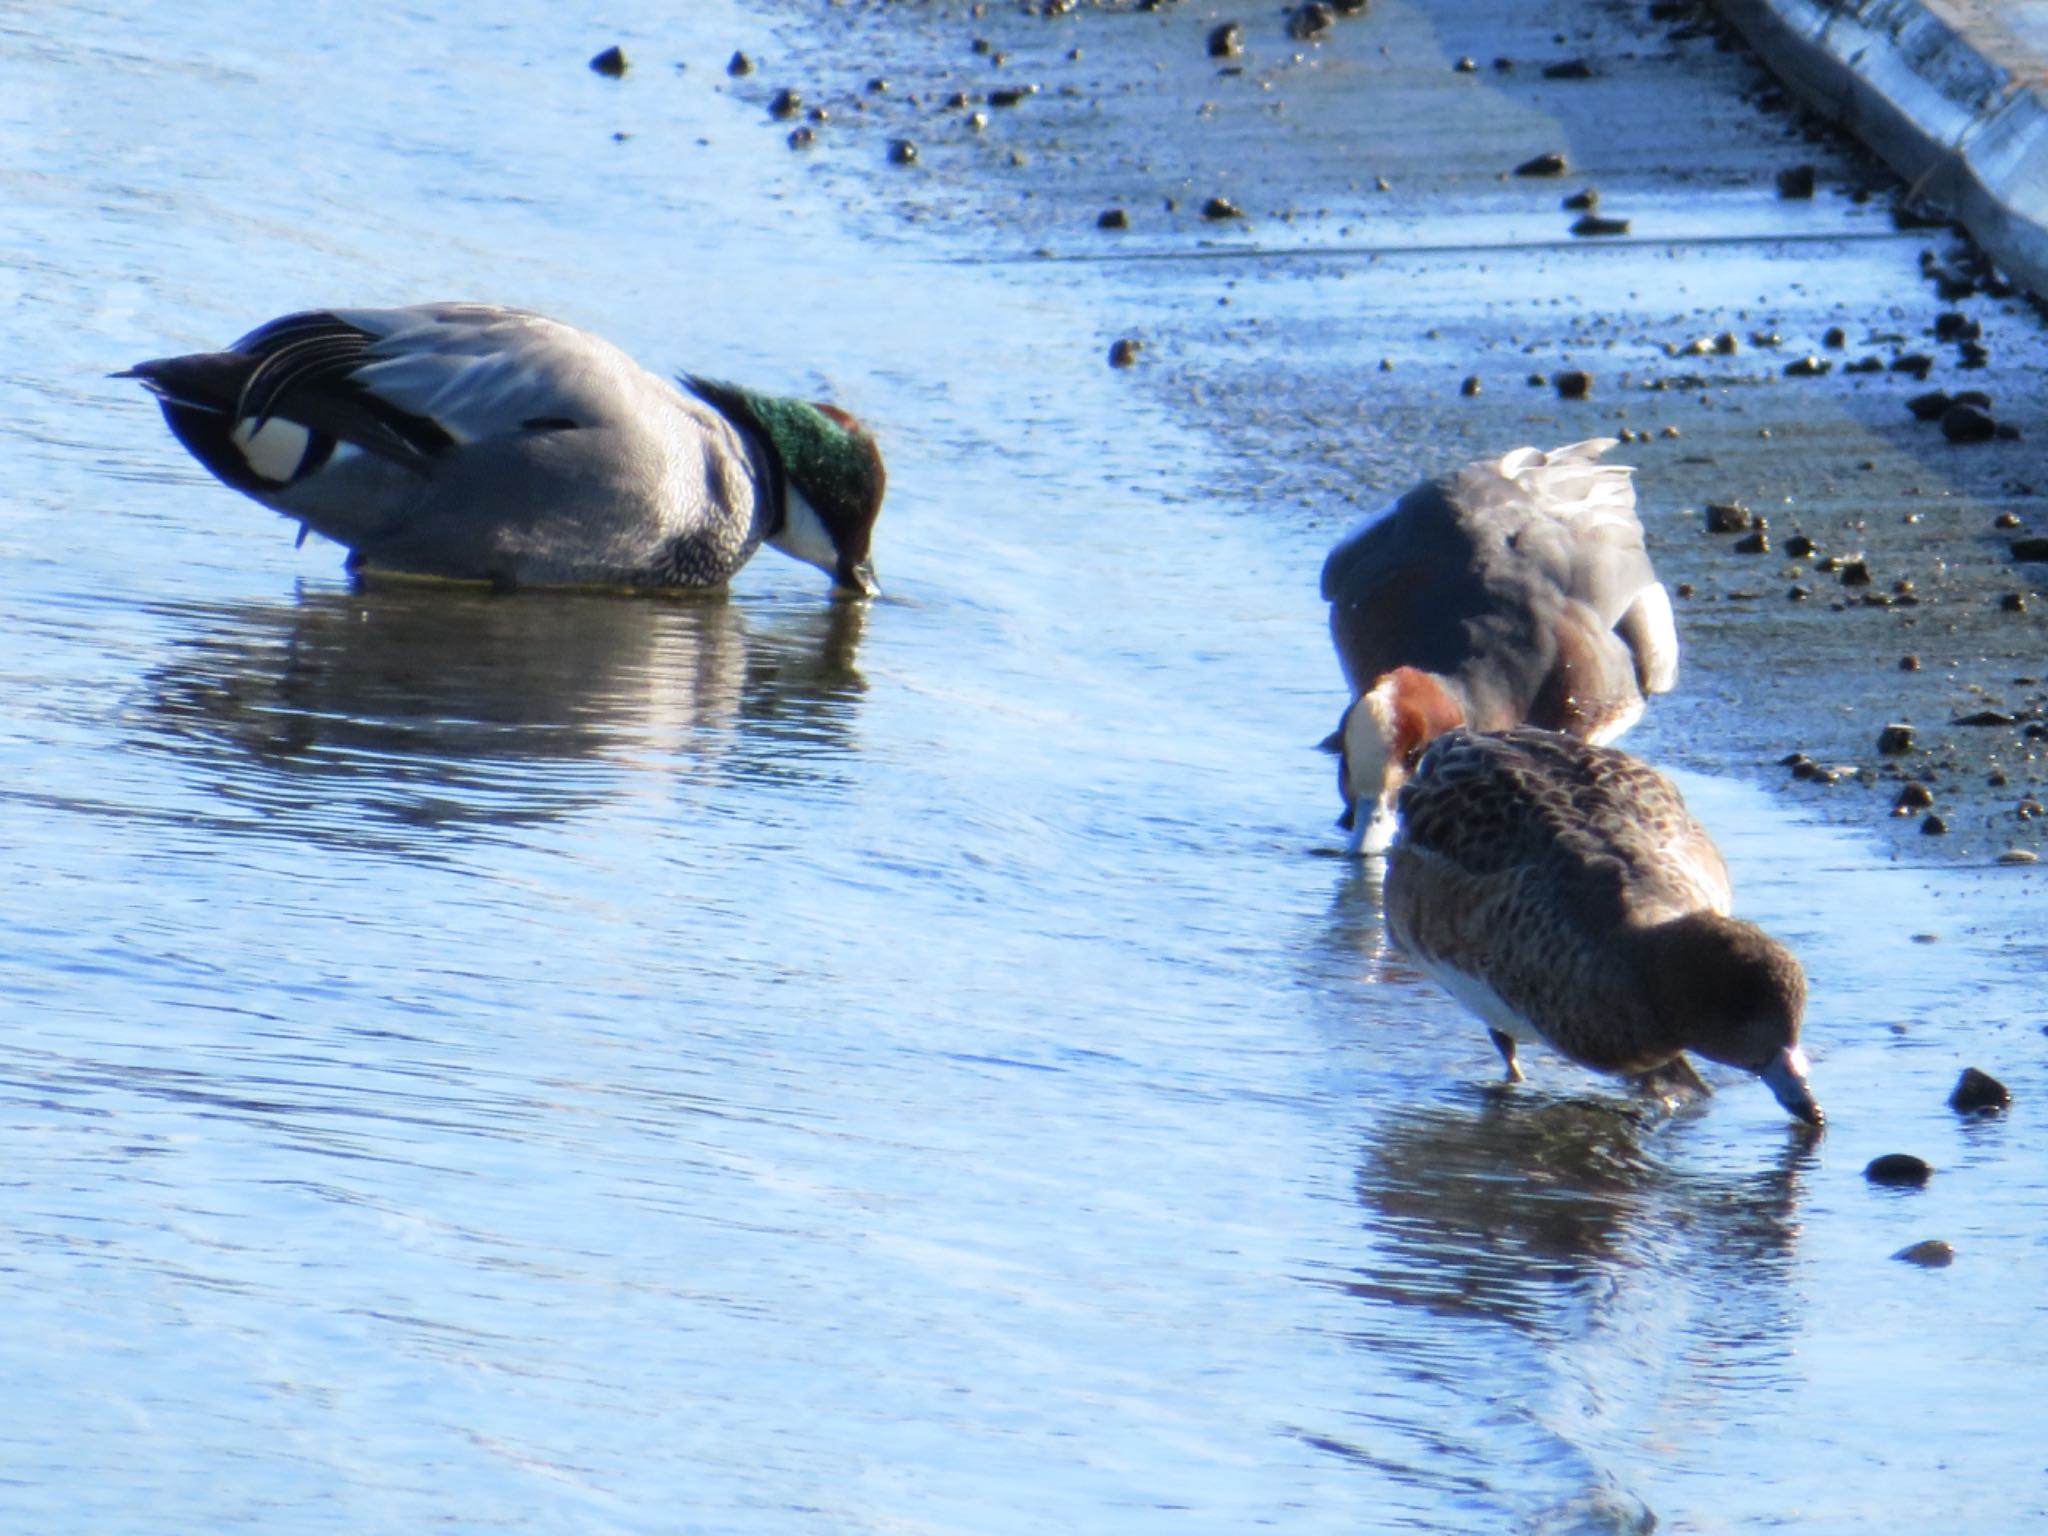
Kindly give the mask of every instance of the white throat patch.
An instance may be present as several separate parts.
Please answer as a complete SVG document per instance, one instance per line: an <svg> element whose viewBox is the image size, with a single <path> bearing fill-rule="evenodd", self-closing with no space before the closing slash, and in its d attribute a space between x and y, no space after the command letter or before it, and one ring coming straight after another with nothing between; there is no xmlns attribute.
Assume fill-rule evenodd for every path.
<svg viewBox="0 0 2048 1536"><path fill-rule="evenodd" d="M828 529L815 509L792 483L786 487L786 507L782 529L768 541L786 554L836 576L839 560L838 549Z"/></svg>

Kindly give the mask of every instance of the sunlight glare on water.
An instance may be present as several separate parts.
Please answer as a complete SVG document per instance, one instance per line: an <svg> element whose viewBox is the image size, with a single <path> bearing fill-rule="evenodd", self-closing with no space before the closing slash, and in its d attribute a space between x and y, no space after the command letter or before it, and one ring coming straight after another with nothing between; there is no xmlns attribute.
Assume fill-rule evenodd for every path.
<svg viewBox="0 0 2048 1536"><path fill-rule="evenodd" d="M1918 877L1892 871L1904 967L1871 960L1788 875L1744 888L1826 980L1813 1046L1837 1129L1809 1151L1752 1083L1667 1120L1546 1059L1528 1093L1495 1093L1484 1034L1382 950L1373 875L1326 858L1335 677L1314 588L1320 537L1210 501L1204 445L1129 403L1089 346L1113 276L1040 286L860 234L722 83L728 53L785 46L758 18L710 2L591 24L556 7L498 8L486 24L107 8L0 15L0 176L19 215L0 235L10 356L0 745L10 896L0 923L0 1224L4 1224L0 1513L18 1530L1219 1530L1725 1529L1849 1497L1787 1442L1800 1423L1840 1465L1873 1441L1867 1361L1886 1353L1919 1389L1981 1383L1997 1263L2039 1257L1996 1218L2033 1130L1911 1123L1935 1160L1985 1171L1929 1215L1986 1262L1944 1278L1882 1262L1923 1230L1857 1178L1899 1059L1873 1019L1939 1019L1976 961L1962 942L1911 950ZM816 572L765 552L726 595L669 601L348 585L337 553L207 479L116 367L230 338L290 307L452 297L530 304L610 335L641 359L834 397L877 424L892 467L874 605L833 603ZM2026 1459L1996 1437L1931 1437L1862 1473L1855 1523L1936 1524L1935 1457L1995 1483ZM1830 890L1874 879L1851 847L1793 829L1749 791L1699 782L1741 876L1799 835ZM1930 1048L1911 1068L1913 1102L1937 1104L1952 1052ZM2012 990L1986 984L1967 1006L2017 1031ZM583 63L616 39L636 63L616 84Z"/></svg>

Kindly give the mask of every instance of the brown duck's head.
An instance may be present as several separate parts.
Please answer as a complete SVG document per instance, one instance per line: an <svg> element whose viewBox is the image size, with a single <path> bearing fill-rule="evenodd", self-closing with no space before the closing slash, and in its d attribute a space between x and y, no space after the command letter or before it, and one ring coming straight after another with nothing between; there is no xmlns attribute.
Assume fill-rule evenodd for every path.
<svg viewBox="0 0 2048 1536"><path fill-rule="evenodd" d="M1799 1040L1807 986L1802 968L1790 951L1753 924L1712 913L1699 913L1650 930L1651 981L1660 1019L1673 1034L1675 1043L1702 1056L1758 1074L1788 1112L1816 1129L1824 1124L1824 1115L1807 1081L1809 1065Z"/></svg>
<svg viewBox="0 0 2048 1536"><path fill-rule="evenodd" d="M1437 676L1411 667L1401 667L1384 674L1348 707L1336 734L1340 758L1339 785L1346 809L1338 824L1352 833L1351 852L1383 852L1391 838L1396 796L1430 741L1465 722L1465 711L1457 699Z"/></svg>

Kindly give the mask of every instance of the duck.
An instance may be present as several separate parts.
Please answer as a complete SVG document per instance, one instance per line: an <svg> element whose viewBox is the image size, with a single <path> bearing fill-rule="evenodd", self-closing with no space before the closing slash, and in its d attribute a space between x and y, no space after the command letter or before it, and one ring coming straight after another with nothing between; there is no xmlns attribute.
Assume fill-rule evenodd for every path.
<svg viewBox="0 0 2048 1536"><path fill-rule="evenodd" d="M1800 1039L1807 984L1797 957L1759 926L1732 916L1732 891L1724 859L1668 778L1630 754L1558 732L1523 727L1494 734L1455 728L1434 740L1400 790L1399 825L1385 870L1384 921L1392 942L1485 1023L1513 1082L1522 1080L1517 1043L1537 1039L1586 1068L1632 1078L1658 1094L1706 1090L1686 1052L1758 1075L1792 1116L1816 1129L1825 1125Z"/></svg>
<svg viewBox="0 0 2048 1536"><path fill-rule="evenodd" d="M1676 686L1679 649L1670 596L1653 569L1638 513L1632 467L1601 462L1617 440L1600 437L1544 451L1525 446L1414 486L1390 507L1355 528L1329 552L1320 576L1335 648L1353 697L1327 746L1340 757L1339 784L1350 853L1383 854L1392 840L1399 788L1424 746L1454 726L1494 732L1530 723L1605 745L1639 720L1647 698Z"/></svg>
<svg viewBox="0 0 2048 1536"><path fill-rule="evenodd" d="M877 593L870 548L887 478L875 438L844 410L685 374L675 384L646 370L606 339L537 313L478 302L295 311L258 327L222 351L153 359L119 372L154 394L173 435L220 481L318 534L347 548L349 570L485 582L502 589L544 584L659 589L719 587L765 542L828 573L837 589L863 597Z"/></svg>

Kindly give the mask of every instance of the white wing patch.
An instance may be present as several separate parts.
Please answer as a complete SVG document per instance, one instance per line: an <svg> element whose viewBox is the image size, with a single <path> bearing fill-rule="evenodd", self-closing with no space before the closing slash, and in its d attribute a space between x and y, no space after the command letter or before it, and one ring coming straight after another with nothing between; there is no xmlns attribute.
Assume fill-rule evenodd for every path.
<svg viewBox="0 0 2048 1536"><path fill-rule="evenodd" d="M240 450L251 471L261 478L279 485L290 483L303 461L312 436L305 427L281 417L274 416L260 422L251 416L238 421L230 433L230 439Z"/></svg>

